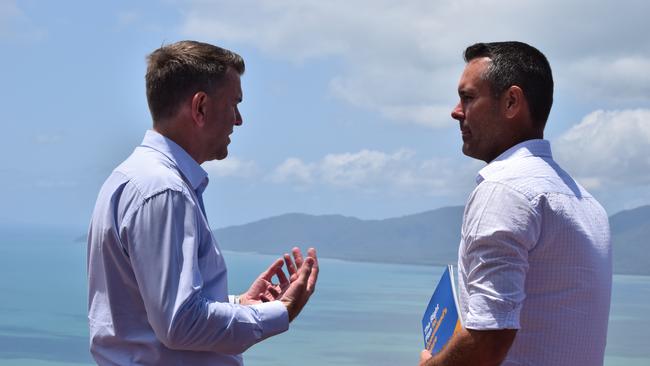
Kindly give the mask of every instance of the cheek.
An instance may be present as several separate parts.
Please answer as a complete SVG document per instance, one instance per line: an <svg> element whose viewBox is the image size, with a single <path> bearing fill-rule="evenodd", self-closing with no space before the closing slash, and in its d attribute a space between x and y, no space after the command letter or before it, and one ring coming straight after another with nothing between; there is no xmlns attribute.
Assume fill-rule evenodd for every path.
<svg viewBox="0 0 650 366"><path fill-rule="evenodd" d="M474 106L469 113L470 115L469 119L471 120L470 126L474 129L472 130L481 131L488 127L491 116L488 110L483 106L479 104Z"/></svg>

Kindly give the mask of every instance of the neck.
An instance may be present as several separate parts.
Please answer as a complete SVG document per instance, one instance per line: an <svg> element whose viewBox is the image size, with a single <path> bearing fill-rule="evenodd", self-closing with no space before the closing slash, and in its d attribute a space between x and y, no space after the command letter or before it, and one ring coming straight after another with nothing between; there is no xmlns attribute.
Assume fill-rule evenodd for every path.
<svg viewBox="0 0 650 366"><path fill-rule="evenodd" d="M544 139L544 128L535 126L534 122L530 119L526 119L516 124L522 128L513 131L511 142L508 148L516 145L522 142L535 139Z"/></svg>
<svg viewBox="0 0 650 366"><path fill-rule="evenodd" d="M512 135L510 141L509 141L493 151L491 155L486 158L488 159L480 159L488 163L489 163L493 160L512 147L521 143L525 141L536 139L543 139L543 129L531 129L526 131L522 131L516 135Z"/></svg>
<svg viewBox="0 0 650 366"><path fill-rule="evenodd" d="M198 164L202 164L205 160L194 142L197 140L192 135L191 130L187 128L183 128L181 121L167 121L163 123L154 123L153 130L154 130L167 138L173 141L189 154Z"/></svg>

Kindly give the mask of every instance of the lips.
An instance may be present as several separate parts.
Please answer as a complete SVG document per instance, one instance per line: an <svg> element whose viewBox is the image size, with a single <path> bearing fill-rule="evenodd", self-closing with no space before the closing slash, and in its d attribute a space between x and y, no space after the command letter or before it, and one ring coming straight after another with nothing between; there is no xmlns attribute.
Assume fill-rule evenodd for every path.
<svg viewBox="0 0 650 366"><path fill-rule="evenodd" d="M471 131L470 133L469 129L462 129L461 127L461 135L463 140L469 139L471 136Z"/></svg>

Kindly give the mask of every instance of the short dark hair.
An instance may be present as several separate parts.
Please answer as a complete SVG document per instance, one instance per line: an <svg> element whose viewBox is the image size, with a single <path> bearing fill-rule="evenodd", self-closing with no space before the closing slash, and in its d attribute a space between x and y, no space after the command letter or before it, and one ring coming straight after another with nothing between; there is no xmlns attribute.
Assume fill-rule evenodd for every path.
<svg viewBox="0 0 650 366"><path fill-rule="evenodd" d="M176 114L180 103L186 98L199 91L214 92L218 87L228 68L232 67L241 75L245 70L245 65L242 57L231 51L209 44L193 41L182 41L162 46L151 53L147 58L148 64L145 78L147 99L150 111L155 124Z"/></svg>
<svg viewBox="0 0 650 366"><path fill-rule="evenodd" d="M553 81L551 67L544 54L537 49L523 42L510 41L506 42L477 43L468 47L464 53L464 58L467 63L474 59L484 57L490 58L491 62L482 78L490 83L492 92L498 98L505 90L514 85L519 86L523 91L528 103L532 120L538 127L544 127L549 115L553 101Z"/></svg>

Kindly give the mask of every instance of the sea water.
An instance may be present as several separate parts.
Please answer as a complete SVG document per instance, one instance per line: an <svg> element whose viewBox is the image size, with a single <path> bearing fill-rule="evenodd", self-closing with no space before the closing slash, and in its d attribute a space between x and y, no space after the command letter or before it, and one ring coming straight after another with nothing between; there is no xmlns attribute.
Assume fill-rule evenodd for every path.
<svg viewBox="0 0 650 366"><path fill-rule="evenodd" d="M333 365L416 365L423 345L420 320L433 289L444 269L440 267L347 262L322 258L320 276L316 292L301 314L291 325L289 331L254 346L245 353L245 363L250 366ZM88 334L86 316L86 244L73 240L81 233L72 231L21 229L1 229L0 234L0 365L35 365L39 366L88 365L93 363L88 351ZM650 365L650 293L650 277L615 275L605 366L631 366ZM274 260L273 256L245 253L225 252L229 271L230 287L233 293L244 292L251 281Z"/></svg>

